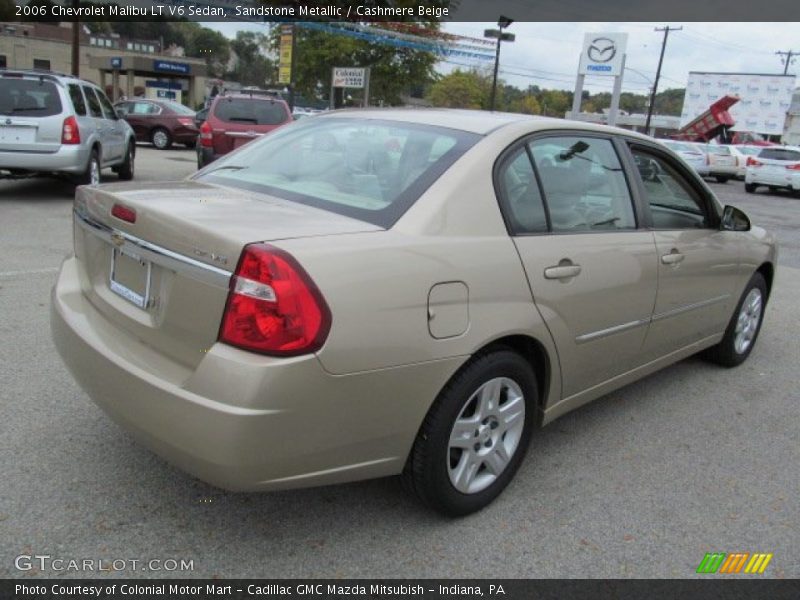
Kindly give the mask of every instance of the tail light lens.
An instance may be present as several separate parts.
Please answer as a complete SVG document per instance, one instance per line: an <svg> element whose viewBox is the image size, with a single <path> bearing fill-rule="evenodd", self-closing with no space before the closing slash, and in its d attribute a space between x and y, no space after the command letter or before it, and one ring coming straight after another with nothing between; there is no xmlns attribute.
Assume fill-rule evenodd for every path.
<svg viewBox="0 0 800 600"><path fill-rule="evenodd" d="M800 171L800 163L798 163L791 165L787 165L786 168L787 170L796 171Z"/></svg>
<svg viewBox="0 0 800 600"><path fill-rule="evenodd" d="M760 162L756 159L752 157L748 157L746 165L748 167L757 167L762 166L762 163Z"/></svg>
<svg viewBox="0 0 800 600"><path fill-rule="evenodd" d="M290 356L315 352L323 345L330 329L331 317L327 304L316 286L305 271L290 254L266 244L251 244L244 248L231 283L228 298L219 333L219 341L247 350L274 356Z"/></svg>
<svg viewBox="0 0 800 600"><path fill-rule="evenodd" d="M180 124L185 127L190 127L194 128L195 124L194 119L186 117L179 117L177 120L179 124Z"/></svg>
<svg viewBox="0 0 800 600"><path fill-rule="evenodd" d="M209 123L206 121L201 124L200 130L200 142L202 146L207 147L211 147L213 144L213 138L212 129Z"/></svg>
<svg viewBox="0 0 800 600"><path fill-rule="evenodd" d="M132 209L119 204L115 203L112 208L111 215L121 220L131 223L136 223L136 211Z"/></svg>
<svg viewBox="0 0 800 600"><path fill-rule="evenodd" d="M68 144L72 145L81 143L79 128L76 118L73 116L69 116L63 121L62 129L61 144Z"/></svg>

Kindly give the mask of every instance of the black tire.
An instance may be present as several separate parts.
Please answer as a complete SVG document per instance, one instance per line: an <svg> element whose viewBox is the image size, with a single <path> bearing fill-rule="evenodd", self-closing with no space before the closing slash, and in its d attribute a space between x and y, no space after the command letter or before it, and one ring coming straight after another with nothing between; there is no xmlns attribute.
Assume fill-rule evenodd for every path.
<svg viewBox="0 0 800 600"><path fill-rule="evenodd" d="M168 130L162 127L157 127L151 131L150 139L152 144L159 150L167 150L171 148L173 142L172 137Z"/></svg>
<svg viewBox="0 0 800 600"><path fill-rule="evenodd" d="M730 178L731 177L725 176L715 176L716 181L721 184L727 183L727 182Z"/></svg>
<svg viewBox="0 0 800 600"><path fill-rule="evenodd" d="M117 171L120 180L129 181L134 178L135 166L135 143L130 141L125 160L120 166Z"/></svg>
<svg viewBox="0 0 800 600"><path fill-rule="evenodd" d="M100 155L98 149L94 148L91 152L87 166L84 172L74 178L75 185L91 185L94 183L99 183L101 170ZM93 164L96 165L98 180L93 183Z"/></svg>
<svg viewBox="0 0 800 600"><path fill-rule="evenodd" d="M747 359L756 343L761 327L767 302L767 288L765 279L761 273L757 272L752 276L741 297L732 316L722 340L716 345L708 349L704 354L706 358L720 365L727 367L734 367L740 365ZM737 349L736 341L737 335L737 328L744 305L752 290L757 290L760 294L760 311L755 328L749 343L743 350Z"/></svg>
<svg viewBox="0 0 800 600"><path fill-rule="evenodd" d="M748 193L755 193L757 185L750 183L745 183L745 191Z"/></svg>
<svg viewBox="0 0 800 600"><path fill-rule="evenodd" d="M185 141L184 146L189 149L194 149L196 145L196 142L194 141L190 141L192 142L186 142Z"/></svg>
<svg viewBox="0 0 800 600"><path fill-rule="evenodd" d="M509 483L518 469L526 453L534 424L538 401L536 378L532 368L519 354L507 349L499 349L473 358L448 382L431 407L420 428L401 477L404 487L427 505L444 514L451 516L461 516L480 510L493 501ZM450 472L454 462L461 459L460 453L470 453L464 460L477 455L468 450L450 449L450 438L456 421L473 403L472 399L485 383L501 377L517 385L522 394L522 402L525 409L520 431L511 434L519 441L511 453L503 469L495 474L481 461L475 472L494 480L484 489L470 493L459 491L451 481ZM477 432L475 450L495 453L491 438L482 443ZM475 425L484 429L480 435L490 435L495 426L487 417ZM496 406L502 406L511 401L510 391L503 390L506 395ZM503 444L509 431L493 442L498 447ZM478 418L476 413L467 418ZM471 436L463 439L473 442Z"/></svg>

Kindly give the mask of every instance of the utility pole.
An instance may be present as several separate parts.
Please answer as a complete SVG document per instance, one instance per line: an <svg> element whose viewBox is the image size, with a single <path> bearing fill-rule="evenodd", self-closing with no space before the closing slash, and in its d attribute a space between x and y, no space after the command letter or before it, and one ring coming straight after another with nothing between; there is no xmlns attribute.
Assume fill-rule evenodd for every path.
<svg viewBox="0 0 800 600"><path fill-rule="evenodd" d="M790 49L787 51L778 51L774 54L781 56L781 60L784 65L784 70L783 74L787 75L790 64L794 63L794 57L800 55L800 52L795 52Z"/></svg>
<svg viewBox="0 0 800 600"><path fill-rule="evenodd" d="M493 83L491 93L490 108L491 112L495 110L496 91L499 66L499 60L501 41L513 42L515 38L514 34L506 33L503 30L512 24L514 20L504 16L501 16L498 21L498 25L499 29L487 29L484 33L484 37L489 38L494 38L497 40L496 45L496 52L493 79Z"/></svg>
<svg viewBox="0 0 800 600"><path fill-rule="evenodd" d="M661 70L666 47L670 31L681 31L683 27L673 27L668 26L661 28L657 28L653 31L664 33L658 66L654 81L646 120L645 127L645 134L649 135L651 119L654 107Z"/></svg>

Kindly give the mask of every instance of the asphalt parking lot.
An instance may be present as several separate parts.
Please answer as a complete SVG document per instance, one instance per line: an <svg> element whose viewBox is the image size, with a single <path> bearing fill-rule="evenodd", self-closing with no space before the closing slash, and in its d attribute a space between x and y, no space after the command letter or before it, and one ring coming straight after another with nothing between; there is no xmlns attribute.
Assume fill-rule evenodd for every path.
<svg viewBox="0 0 800 600"><path fill-rule="evenodd" d="M538 431L521 471L500 499L483 512L457 521L438 517L404 495L394 478L326 488L263 494L229 494L194 480L138 446L103 414L73 382L51 344L48 320L49 291L61 259L71 249L71 186L43 179L0 182L0 509L0 577L81 576L85 573L15 569L14 558L21 554L44 554L63 559L193 560L192 572L126 570L101 576L290 577L691 577L706 552L769 552L775 555L765 576L800 577L800 504L797 499L800 452L800 386L796 383L800 355L800 198L744 193L743 183L710 184L724 202L742 207L756 223L774 229L781 240L780 266L761 337L748 363L729 371L692 358L605 397ZM161 152L142 146L137 157L137 180L166 180L185 176L195 169L195 153L184 149Z"/></svg>

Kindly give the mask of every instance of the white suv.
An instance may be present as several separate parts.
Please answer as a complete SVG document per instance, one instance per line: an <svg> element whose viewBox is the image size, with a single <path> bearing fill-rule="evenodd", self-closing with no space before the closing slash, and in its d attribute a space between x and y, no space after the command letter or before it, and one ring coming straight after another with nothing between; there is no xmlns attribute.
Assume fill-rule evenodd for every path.
<svg viewBox="0 0 800 600"><path fill-rule="evenodd" d="M772 146L762 148L757 155L748 157L745 179L745 190L749 193L755 192L758 186L766 186L772 191L779 189L786 189L795 193L800 193L800 148Z"/></svg>
<svg viewBox="0 0 800 600"><path fill-rule="evenodd" d="M135 140L133 131L124 119L120 119L105 94L95 84L75 77L44 71L0 70L0 177L22 177L37 174L67 175L80 184L96 184L100 182L101 169L108 167L118 173L120 179L131 180L134 174Z"/></svg>

